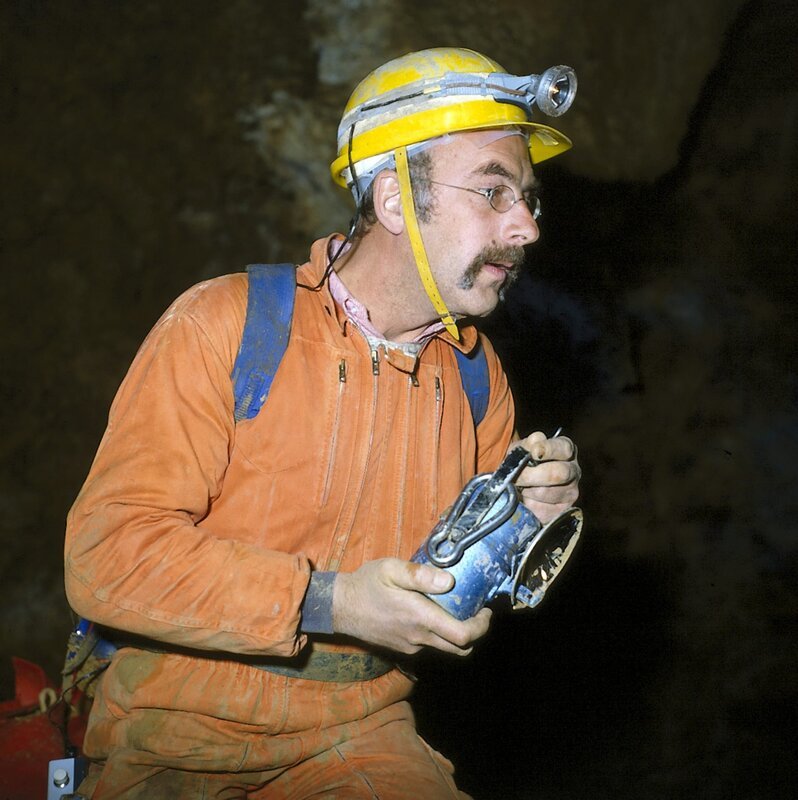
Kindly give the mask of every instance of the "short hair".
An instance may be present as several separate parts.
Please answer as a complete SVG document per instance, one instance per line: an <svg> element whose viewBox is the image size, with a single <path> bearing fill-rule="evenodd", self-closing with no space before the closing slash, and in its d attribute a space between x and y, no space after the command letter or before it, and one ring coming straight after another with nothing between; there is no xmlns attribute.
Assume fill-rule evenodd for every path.
<svg viewBox="0 0 798 800"><path fill-rule="evenodd" d="M408 165L415 209L418 220L425 223L430 220L434 211L435 202L431 191L433 163L429 152L424 150L408 155ZM378 220L374 206L373 180L366 189L360 199L356 216L356 223L351 240L356 241L363 237Z"/></svg>

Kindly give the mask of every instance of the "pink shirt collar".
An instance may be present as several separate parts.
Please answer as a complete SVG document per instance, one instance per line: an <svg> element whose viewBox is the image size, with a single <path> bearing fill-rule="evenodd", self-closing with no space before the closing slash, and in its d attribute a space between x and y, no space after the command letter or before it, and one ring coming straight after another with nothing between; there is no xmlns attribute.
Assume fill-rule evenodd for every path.
<svg viewBox="0 0 798 800"><path fill-rule="evenodd" d="M379 340L387 341L383 333L377 330L371 322L368 311L365 306L352 295L334 270L329 275L329 289L334 300L342 309L349 320L355 325L368 337ZM414 338L413 342L422 343L445 329L443 322L437 321L431 323Z"/></svg>

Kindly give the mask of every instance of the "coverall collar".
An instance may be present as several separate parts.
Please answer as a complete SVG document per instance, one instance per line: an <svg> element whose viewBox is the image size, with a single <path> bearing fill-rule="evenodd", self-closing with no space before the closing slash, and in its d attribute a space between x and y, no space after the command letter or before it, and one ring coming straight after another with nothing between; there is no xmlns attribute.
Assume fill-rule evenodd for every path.
<svg viewBox="0 0 798 800"><path fill-rule="evenodd" d="M473 325L462 320L458 322L461 337L459 341L449 334L442 325L434 324L423 335L425 344L430 338L439 338L465 353L470 353L477 343L478 333ZM333 241L343 241L344 237L341 233L334 233L313 243L311 247L309 269L311 279L315 284L320 281L328 265L330 246ZM345 310L333 297L327 281L321 290L324 297L327 308L335 317L342 332L344 332L347 325L353 323L347 315Z"/></svg>

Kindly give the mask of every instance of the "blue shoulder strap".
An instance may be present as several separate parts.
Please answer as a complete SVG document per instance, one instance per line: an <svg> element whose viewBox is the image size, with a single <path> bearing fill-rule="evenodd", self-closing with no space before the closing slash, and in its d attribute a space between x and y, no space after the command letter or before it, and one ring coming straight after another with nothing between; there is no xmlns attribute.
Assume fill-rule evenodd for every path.
<svg viewBox="0 0 798 800"><path fill-rule="evenodd" d="M479 338L476 346L470 353L466 354L455 348L463 388L469 402L475 427L479 425L487 412L490 390L490 382L486 355Z"/></svg>
<svg viewBox="0 0 798 800"><path fill-rule="evenodd" d="M296 267L292 264L263 265L257 264L247 266L249 281L246 317L242 339L232 373L236 422L256 416L266 400L274 377L288 344L296 287Z"/></svg>
<svg viewBox="0 0 798 800"><path fill-rule="evenodd" d="M288 345L296 284L294 264L263 265L248 265L249 285L246 318L242 340L232 374L235 403L235 420L252 419L257 415L266 400L275 374ZM490 390L488 368L484 350L480 342L468 356L455 348L463 388L469 402L475 427L481 422L487 410Z"/></svg>

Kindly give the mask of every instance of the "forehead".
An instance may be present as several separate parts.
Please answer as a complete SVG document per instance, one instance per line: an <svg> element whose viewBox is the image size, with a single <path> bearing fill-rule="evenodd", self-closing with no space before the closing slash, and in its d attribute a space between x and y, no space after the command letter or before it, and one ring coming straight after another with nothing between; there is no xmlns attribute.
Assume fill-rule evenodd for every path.
<svg viewBox="0 0 798 800"><path fill-rule="evenodd" d="M430 149L436 178L464 177L474 175L498 174L516 181L521 185L532 182L534 178L526 137L515 131L498 129L464 132L447 136L445 140Z"/></svg>

